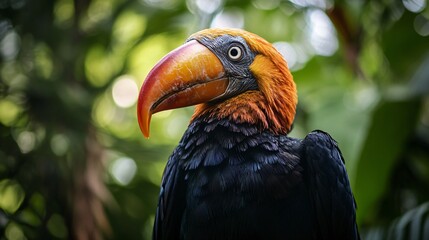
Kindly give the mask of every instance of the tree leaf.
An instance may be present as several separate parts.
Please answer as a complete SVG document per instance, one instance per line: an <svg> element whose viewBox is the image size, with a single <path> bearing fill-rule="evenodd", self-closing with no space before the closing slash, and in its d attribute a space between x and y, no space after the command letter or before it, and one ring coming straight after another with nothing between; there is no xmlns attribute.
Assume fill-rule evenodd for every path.
<svg viewBox="0 0 429 240"><path fill-rule="evenodd" d="M417 240L422 239L429 239L429 202L426 202L406 212L401 216L396 219L387 227L374 227L366 231L362 232L363 239L371 240L386 239L393 239L397 240L408 239L413 239Z"/></svg>
<svg viewBox="0 0 429 240"><path fill-rule="evenodd" d="M378 106L374 111L371 122L368 129L366 139L363 144L361 152L358 159L353 188L358 206L358 220L360 223L365 222L370 222L376 214L376 208L379 200L388 187L388 183L392 169L402 151L404 144L412 133L414 132L420 109L420 103L419 99L409 99L405 100L394 100L390 101L386 100L380 102Z"/></svg>

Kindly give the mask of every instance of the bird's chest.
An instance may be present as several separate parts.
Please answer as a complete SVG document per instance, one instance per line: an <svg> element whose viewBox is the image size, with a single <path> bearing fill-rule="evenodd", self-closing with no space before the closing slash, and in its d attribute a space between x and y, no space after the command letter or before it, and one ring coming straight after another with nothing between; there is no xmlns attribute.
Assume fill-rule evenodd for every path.
<svg viewBox="0 0 429 240"><path fill-rule="evenodd" d="M189 157L190 161L184 162L186 187L186 206L182 221L182 229L183 237L187 239L281 239L286 230L289 235L293 233L306 234L303 226L309 227L312 221L310 218L312 210L309 201L308 193L302 178L303 170L299 164L298 156L291 151L283 150L273 146L264 145L262 140L249 140L247 144L237 145L228 149L225 143L218 143L214 141L208 141L193 152L194 156Z"/></svg>

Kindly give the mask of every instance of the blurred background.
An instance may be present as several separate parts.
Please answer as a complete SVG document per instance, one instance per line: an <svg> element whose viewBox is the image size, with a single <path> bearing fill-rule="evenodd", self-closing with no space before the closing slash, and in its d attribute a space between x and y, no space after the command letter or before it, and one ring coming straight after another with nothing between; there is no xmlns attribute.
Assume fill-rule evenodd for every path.
<svg viewBox="0 0 429 240"><path fill-rule="evenodd" d="M41 1L19 0L0 0L0 239L150 239L162 173L167 159L187 127L193 107L163 112L153 116L150 140L144 139L138 127L135 107L139 89L147 73L162 56L182 44L191 33L207 27L228 27L243 28L258 34L274 44L287 60L299 90L299 105L292 136L301 138L314 129L326 130L337 140L345 158L351 183L358 206L358 221L364 239L383 239L395 236L399 239L421 238L429 232L429 12L426 0L245 0L47 0Z"/></svg>

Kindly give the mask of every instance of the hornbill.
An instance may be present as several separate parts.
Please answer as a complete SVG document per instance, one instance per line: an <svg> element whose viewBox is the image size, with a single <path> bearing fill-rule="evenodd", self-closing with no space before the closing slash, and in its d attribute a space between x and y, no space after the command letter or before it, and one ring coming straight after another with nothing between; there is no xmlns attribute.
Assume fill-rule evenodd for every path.
<svg viewBox="0 0 429 240"><path fill-rule="evenodd" d="M149 125L152 114L169 109L197 105L190 124L179 144L168 160L163 176L153 232L153 239L327 239L359 239L355 211L356 207L341 153L335 141L324 131L312 131L303 140L289 137L296 110L297 92L293 78L282 55L268 42L255 34L240 29L206 29L191 35L184 44L171 52L158 62L148 75L141 89L137 106L138 122L145 137L149 137Z"/></svg>

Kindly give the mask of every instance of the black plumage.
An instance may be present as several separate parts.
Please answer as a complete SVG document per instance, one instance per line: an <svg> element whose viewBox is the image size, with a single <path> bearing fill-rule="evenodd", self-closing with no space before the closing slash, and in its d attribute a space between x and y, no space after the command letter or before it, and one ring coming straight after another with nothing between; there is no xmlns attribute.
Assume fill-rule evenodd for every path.
<svg viewBox="0 0 429 240"><path fill-rule="evenodd" d="M296 113L297 96L296 85L283 57L269 42L254 34L238 29L206 29L192 35L185 44L175 49L158 62L148 75L141 89L137 106L138 120L143 134L148 138L151 115L160 111L193 105L197 105L189 127L179 144L169 159L164 173L154 227L154 240L177 239L215 239L219 240L238 239L359 239L356 223L355 204L341 153L336 143L326 132L314 131L302 140L288 137Z"/></svg>
<svg viewBox="0 0 429 240"><path fill-rule="evenodd" d="M213 119L206 116L198 116L191 124L177 147L169 159L164 174L154 228L154 239L315 239L359 239L355 218L355 204L341 153L336 143L327 133L320 131L313 131L303 140L293 138L283 135L275 135L267 130L260 131L256 126L245 123L238 124L228 119Z"/></svg>

